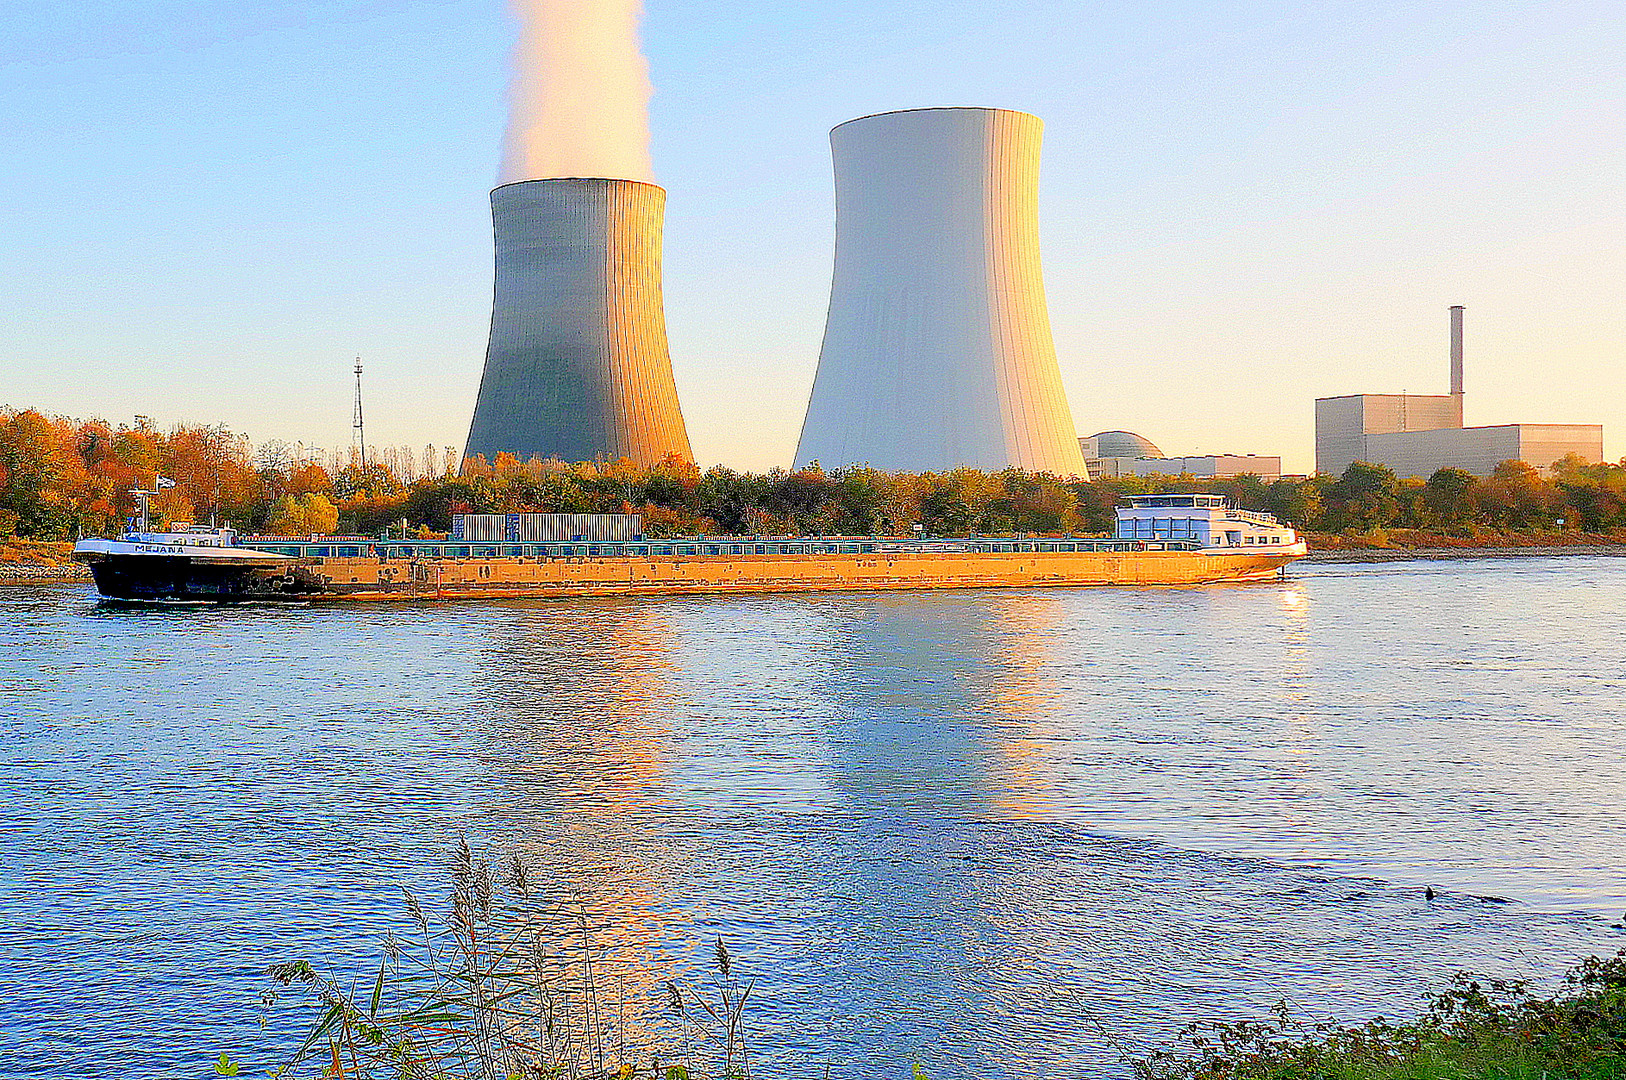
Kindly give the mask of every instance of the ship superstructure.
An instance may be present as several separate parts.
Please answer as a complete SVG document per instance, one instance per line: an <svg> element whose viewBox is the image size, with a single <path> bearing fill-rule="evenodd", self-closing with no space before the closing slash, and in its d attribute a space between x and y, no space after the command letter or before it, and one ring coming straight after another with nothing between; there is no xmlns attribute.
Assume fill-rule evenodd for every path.
<svg viewBox="0 0 1626 1080"><path fill-rule="evenodd" d="M1302 542L1293 528L1284 525L1270 514L1233 508L1224 496L1211 494L1155 494L1130 496L1128 506L1117 509L1117 534L1118 539L1191 543L1197 549L1234 550L1238 548L1280 547L1285 549Z"/></svg>

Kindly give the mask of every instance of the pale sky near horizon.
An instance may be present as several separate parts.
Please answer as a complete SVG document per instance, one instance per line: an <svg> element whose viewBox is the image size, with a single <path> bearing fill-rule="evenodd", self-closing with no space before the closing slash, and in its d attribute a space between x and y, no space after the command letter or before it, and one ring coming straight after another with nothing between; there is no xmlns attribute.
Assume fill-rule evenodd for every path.
<svg viewBox="0 0 1626 1080"><path fill-rule="evenodd" d="M750 469L790 464L816 365L829 289L834 221L827 129L856 115L924 105L988 105L1033 111L1047 122L1040 214L1047 290L1064 380L1079 434L1126 427L1171 453L1280 453L1290 472L1313 466L1313 398L1333 394L1447 390L1447 305L1467 305L1467 422L1604 423L1607 457L1626 456L1626 6L1613 2L1131 2L843 0L784 6L645 0L654 170L669 192L665 290L675 377L697 458ZM4 3L0 16L0 403L73 415L225 423L254 439L348 446L353 357L366 361L369 443L462 445L484 357L492 278L488 193L499 166L514 25L502 0L109 0L96 6Z"/></svg>

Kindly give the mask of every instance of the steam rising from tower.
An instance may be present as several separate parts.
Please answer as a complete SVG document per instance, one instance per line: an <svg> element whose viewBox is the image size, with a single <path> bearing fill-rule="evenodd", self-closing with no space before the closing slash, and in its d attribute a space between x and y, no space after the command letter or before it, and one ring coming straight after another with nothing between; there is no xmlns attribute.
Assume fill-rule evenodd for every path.
<svg viewBox="0 0 1626 1080"><path fill-rule="evenodd" d="M990 469L1013 467L1084 476L1083 462L1062 385L1045 300L1038 243L1037 198L1042 121L1028 114L992 109L926 109L882 114L848 122L831 131L836 181L836 258L827 329L796 459L832 467L866 463L882 469L933 471L966 465Z"/></svg>
<svg viewBox="0 0 1626 1080"><path fill-rule="evenodd" d="M666 191L644 180L650 175L646 114L650 88L637 40L638 3L633 0L525 0L519 8L523 23L503 173L506 182L492 192L496 269L490 344L464 456L494 459L501 454L575 461L627 459L649 466L670 455L693 457L676 395L668 349L662 293L662 233Z"/></svg>
<svg viewBox="0 0 1626 1080"><path fill-rule="evenodd" d="M649 149L648 106L652 90L638 35L642 0L515 0L515 11L521 23L510 93L510 117L504 148L501 183L556 177L607 177L653 181Z"/></svg>

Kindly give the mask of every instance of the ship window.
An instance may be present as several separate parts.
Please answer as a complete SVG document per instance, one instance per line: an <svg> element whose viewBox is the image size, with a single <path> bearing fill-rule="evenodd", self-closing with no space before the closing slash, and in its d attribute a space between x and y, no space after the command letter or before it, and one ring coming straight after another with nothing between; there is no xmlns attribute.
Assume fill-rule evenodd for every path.
<svg viewBox="0 0 1626 1080"><path fill-rule="evenodd" d="M503 548L503 555L507 557L522 557L524 554L524 548L520 545L508 545Z"/></svg>
<svg viewBox="0 0 1626 1080"><path fill-rule="evenodd" d="M735 555L739 555L743 554L743 545L731 545L729 548L729 554Z"/></svg>
<svg viewBox="0 0 1626 1080"><path fill-rule="evenodd" d="M1058 550L1066 552L1073 552L1077 550L1076 545L1072 544L1062 544L1058 546Z"/></svg>
<svg viewBox="0 0 1626 1080"><path fill-rule="evenodd" d="M657 555L664 556L671 556L673 553L673 548L670 546L663 545L655 548L654 550Z"/></svg>
<svg viewBox="0 0 1626 1080"><path fill-rule="evenodd" d="M625 549L626 553L630 556L647 557L649 553L649 547L630 547Z"/></svg>
<svg viewBox="0 0 1626 1080"><path fill-rule="evenodd" d="M754 553L758 555L762 555L766 553L766 545L758 544L754 546Z"/></svg>
<svg viewBox="0 0 1626 1080"><path fill-rule="evenodd" d="M713 555L713 556L722 554L721 548L717 545L704 545L702 550L704 555Z"/></svg>
<svg viewBox="0 0 1626 1080"><path fill-rule="evenodd" d="M449 557L469 557L471 549L467 546L448 546L445 550L445 555Z"/></svg>

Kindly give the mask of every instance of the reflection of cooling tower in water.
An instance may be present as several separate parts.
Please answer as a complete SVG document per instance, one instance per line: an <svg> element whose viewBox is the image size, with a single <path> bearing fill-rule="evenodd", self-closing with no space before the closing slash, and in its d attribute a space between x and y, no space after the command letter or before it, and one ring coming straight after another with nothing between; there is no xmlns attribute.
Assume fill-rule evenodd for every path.
<svg viewBox="0 0 1626 1080"><path fill-rule="evenodd" d="M1083 463L1061 381L1044 295L1037 226L1037 189L1043 122L1031 115L994 109L923 109L877 115L845 123L832 131L837 196L835 271L825 339L796 462L819 461L828 468L864 462L883 469L938 470L964 465L993 469L1012 466L1083 476Z"/></svg>
<svg viewBox="0 0 1626 1080"><path fill-rule="evenodd" d="M661 253L665 190L649 183L612 179L548 179L506 184L492 193L496 256L496 279L490 343L465 455L557 458L568 461L627 458L647 466L674 452L687 460L692 456L676 393L668 350L662 294Z"/></svg>

